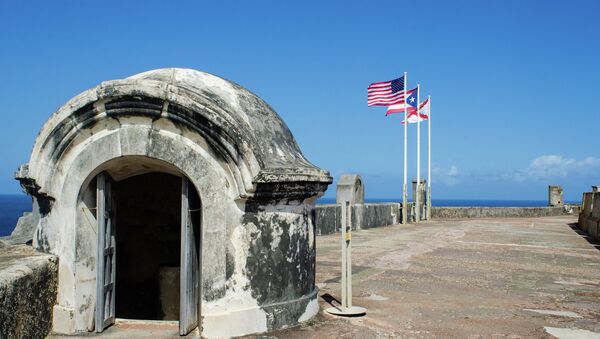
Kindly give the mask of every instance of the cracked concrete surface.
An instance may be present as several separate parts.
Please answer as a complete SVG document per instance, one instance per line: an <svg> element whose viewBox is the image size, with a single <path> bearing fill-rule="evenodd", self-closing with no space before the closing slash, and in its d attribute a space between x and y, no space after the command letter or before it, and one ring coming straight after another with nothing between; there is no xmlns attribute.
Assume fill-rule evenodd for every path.
<svg viewBox="0 0 600 339"><path fill-rule="evenodd" d="M368 308L367 316L358 318L338 318L322 312L329 304L321 297L328 294L340 299L340 240L338 234L317 237L317 283L319 287L321 311L316 319L299 327L268 334L270 338L555 338L550 333L558 336L590 332L592 336L600 333L600 246L572 227L577 219L571 215L558 217L481 219L437 221L420 224L398 225L353 232L353 304Z"/></svg>

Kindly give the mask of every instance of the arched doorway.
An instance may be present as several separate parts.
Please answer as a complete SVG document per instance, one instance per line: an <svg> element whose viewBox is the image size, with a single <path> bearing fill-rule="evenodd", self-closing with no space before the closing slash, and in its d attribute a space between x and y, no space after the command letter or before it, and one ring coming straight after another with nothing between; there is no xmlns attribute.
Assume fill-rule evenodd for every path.
<svg viewBox="0 0 600 339"><path fill-rule="evenodd" d="M170 166L149 158L116 159L102 166L103 170L93 178L82 196L83 202L91 212L97 225L96 296L95 331L100 332L115 322L115 318L154 320L179 320L181 336L187 334L199 325L199 306L201 201L196 189L185 176Z"/></svg>

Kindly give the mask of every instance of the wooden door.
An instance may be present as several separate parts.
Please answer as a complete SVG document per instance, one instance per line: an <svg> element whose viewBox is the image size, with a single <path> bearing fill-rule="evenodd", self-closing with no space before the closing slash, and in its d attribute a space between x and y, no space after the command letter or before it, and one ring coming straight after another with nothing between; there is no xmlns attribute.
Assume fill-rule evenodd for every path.
<svg viewBox="0 0 600 339"><path fill-rule="evenodd" d="M199 325L199 280L198 245L197 240L198 236L195 232L194 227L195 223L192 216L196 217L199 213L192 213L190 203L191 197L190 184L188 178L182 178L181 211L181 246L180 269L180 318L179 323L180 331L180 335L186 335L193 330Z"/></svg>
<svg viewBox="0 0 600 339"><path fill-rule="evenodd" d="M101 332L107 327L115 322L115 273L116 269L115 264L116 253L115 222L114 198L112 190L112 179L106 172L102 172L97 177L97 206L96 212L98 227L97 255L96 266L96 278L97 286L96 301L95 324L96 332Z"/></svg>

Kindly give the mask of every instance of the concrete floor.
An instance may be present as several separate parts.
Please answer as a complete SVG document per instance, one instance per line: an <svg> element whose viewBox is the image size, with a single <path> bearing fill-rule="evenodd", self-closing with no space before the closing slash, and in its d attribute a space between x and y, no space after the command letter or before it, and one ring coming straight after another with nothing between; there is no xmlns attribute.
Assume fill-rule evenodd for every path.
<svg viewBox="0 0 600 339"><path fill-rule="evenodd" d="M574 228L575 216L561 217L435 221L428 223L392 226L353 232L353 286L354 304L368 308L367 316L354 318L338 318L321 311L316 318L298 327L248 338L553 338L551 333L560 338L600 338L600 244L592 244ZM340 299L340 235L317 236L317 280L322 311L330 305L325 301L328 295ZM148 337L159 338L176 336L177 325L140 325L122 322L107 331L104 336L114 338Z"/></svg>
<svg viewBox="0 0 600 339"><path fill-rule="evenodd" d="M437 221L418 225L400 225L353 232L353 288L354 304L368 308L366 317L343 319L321 312L318 318L300 327L268 334L273 338L540 338L552 338L551 333L563 338L600 337L600 245L591 243L573 227L576 217L560 217ZM321 296L328 294L340 299L340 244L339 235L317 236L317 280ZM322 297L320 301L322 311L329 306ZM571 329L561 332L559 328Z"/></svg>

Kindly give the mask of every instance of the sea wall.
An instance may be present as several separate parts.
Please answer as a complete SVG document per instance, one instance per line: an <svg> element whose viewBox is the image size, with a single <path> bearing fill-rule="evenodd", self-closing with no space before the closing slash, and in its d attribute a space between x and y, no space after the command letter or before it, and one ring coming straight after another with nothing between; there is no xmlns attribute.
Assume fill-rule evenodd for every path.
<svg viewBox="0 0 600 339"><path fill-rule="evenodd" d="M600 241L600 192L587 192L583 194L583 204L581 212L579 214L578 223L578 227L592 238Z"/></svg>
<svg viewBox="0 0 600 339"><path fill-rule="evenodd" d="M35 251L32 247L23 245L0 247L0 338L43 338L51 331L52 308L56 301L57 285L57 260L55 256L45 254Z"/></svg>

